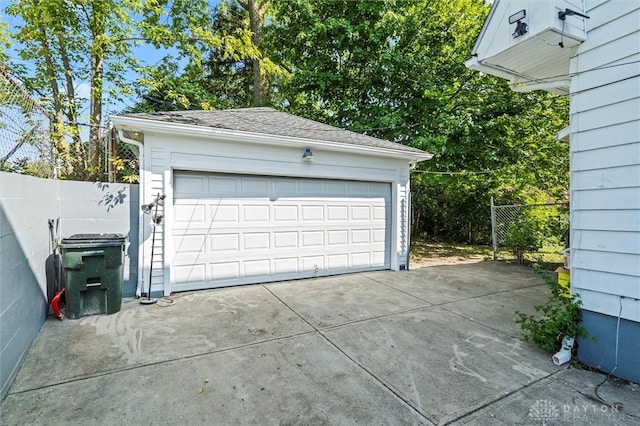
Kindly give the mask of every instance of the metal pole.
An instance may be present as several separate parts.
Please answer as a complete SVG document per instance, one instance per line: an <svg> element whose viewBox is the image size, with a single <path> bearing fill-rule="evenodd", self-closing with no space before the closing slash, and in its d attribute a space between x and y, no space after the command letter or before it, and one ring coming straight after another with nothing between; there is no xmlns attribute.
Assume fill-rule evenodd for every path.
<svg viewBox="0 0 640 426"><path fill-rule="evenodd" d="M149 282L148 291L146 300L141 300L140 303L143 304L152 304L157 301L151 299L152 274L153 270L153 262L155 241L156 229L157 224L155 219L157 216L157 212L160 195L159 192L154 202L154 214L152 217L152 224L153 228L151 245L151 254L150 265Z"/></svg>
<svg viewBox="0 0 640 426"><path fill-rule="evenodd" d="M493 260L495 261L497 258L497 247L496 224L496 218L494 200L493 196L492 195L490 199L491 215L492 239L493 251Z"/></svg>

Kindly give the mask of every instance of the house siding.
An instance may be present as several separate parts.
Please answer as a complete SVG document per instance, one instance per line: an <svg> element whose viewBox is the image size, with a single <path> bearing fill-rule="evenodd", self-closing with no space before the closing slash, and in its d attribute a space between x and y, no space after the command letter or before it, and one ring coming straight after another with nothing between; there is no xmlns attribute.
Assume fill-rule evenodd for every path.
<svg viewBox="0 0 640 426"><path fill-rule="evenodd" d="M586 1L587 13L591 17L589 34L572 63L572 70L575 74L572 84L571 115L572 130L571 145L572 260L572 287L581 295L584 310L615 316L619 315L621 298L625 299L621 317L640 323L640 304L638 300L640 284L640 129L640 64L636 63L640 49L640 5L636 2L614 2ZM608 67L602 70L590 71L593 67Z"/></svg>
<svg viewBox="0 0 640 426"><path fill-rule="evenodd" d="M141 247L141 256L143 260L141 286L139 293L147 294L150 278L152 283L151 292L153 296L168 295L164 290L167 278L164 271L166 246L164 222L156 227L154 240L153 235L153 227L151 223L151 215L143 215L140 220L143 231L143 243ZM149 170L142 172L147 174L145 180L147 187L143 189L145 199L141 200L142 204L149 204L159 195L166 194L165 164L167 163L167 152L164 148L146 144L145 149L145 154L148 159ZM159 216L165 214L164 206L157 206ZM153 259L150 258L153 251Z"/></svg>
<svg viewBox="0 0 640 426"><path fill-rule="evenodd" d="M571 137L571 225L571 286L580 295L583 309L583 324L595 339L581 339L578 354L580 360L589 365L631 380L640 382L638 336L640 332L640 75L640 2L623 2L586 1L586 13L590 16L588 36L572 60Z"/></svg>

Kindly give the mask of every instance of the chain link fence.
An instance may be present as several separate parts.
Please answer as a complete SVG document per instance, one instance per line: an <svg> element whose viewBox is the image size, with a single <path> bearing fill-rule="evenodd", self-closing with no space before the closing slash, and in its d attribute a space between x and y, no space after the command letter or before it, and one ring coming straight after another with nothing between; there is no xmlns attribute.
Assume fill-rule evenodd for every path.
<svg viewBox="0 0 640 426"><path fill-rule="evenodd" d="M132 183L139 183L139 156L138 147L123 142L118 138L117 131L111 128L107 134L105 141L105 174L109 182Z"/></svg>
<svg viewBox="0 0 640 426"><path fill-rule="evenodd" d="M56 177L57 169L56 154L50 138L51 119L47 113L0 64L0 171L28 174L40 177L51 178Z"/></svg>
<svg viewBox="0 0 640 426"><path fill-rule="evenodd" d="M552 242L559 243L564 234L569 228L569 202L557 203L533 204L507 205L495 205L492 196L490 202L491 208L492 236L493 250L493 257L496 261L498 249L503 245L507 236L514 226L520 226L525 221L534 221L539 231L545 239L547 243Z"/></svg>
<svg viewBox="0 0 640 426"><path fill-rule="evenodd" d="M63 162L52 141L51 134L53 120L49 114L23 87L18 80L10 75L0 63L0 171L24 174L45 178L69 178L60 172ZM139 154L136 147L124 143L119 140L114 129L109 129L104 134L101 144L98 148L100 161L100 172L92 177L101 181L131 183L139 183ZM85 155L91 156L90 149Z"/></svg>

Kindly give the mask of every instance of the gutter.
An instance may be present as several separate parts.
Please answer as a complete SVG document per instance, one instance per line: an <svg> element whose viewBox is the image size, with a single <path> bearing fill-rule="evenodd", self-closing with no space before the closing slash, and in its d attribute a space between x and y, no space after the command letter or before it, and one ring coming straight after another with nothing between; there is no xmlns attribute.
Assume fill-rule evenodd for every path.
<svg viewBox="0 0 640 426"><path fill-rule="evenodd" d="M144 147L142 143L124 136L124 129L118 129L118 136L120 140L128 144L138 147L139 155L139 204L138 212L140 212L140 207L143 203L144 199L144 188L142 176L144 169ZM144 227L139 219L138 252L138 278L136 288L136 299L141 297L144 280L144 258L143 253L144 231Z"/></svg>
<svg viewBox="0 0 640 426"><path fill-rule="evenodd" d="M148 131L167 134L174 134L179 133L208 138L221 139L228 141L255 143L257 141L272 145L318 148L327 148L333 151L352 152L361 152L366 154L407 159L417 162L431 159L434 155L427 153L395 150L389 148L358 145L348 145L343 143L299 138L289 136L273 135L226 129L183 124L172 122L157 121L146 119L118 116L112 116L111 120L119 126L116 127L132 130Z"/></svg>

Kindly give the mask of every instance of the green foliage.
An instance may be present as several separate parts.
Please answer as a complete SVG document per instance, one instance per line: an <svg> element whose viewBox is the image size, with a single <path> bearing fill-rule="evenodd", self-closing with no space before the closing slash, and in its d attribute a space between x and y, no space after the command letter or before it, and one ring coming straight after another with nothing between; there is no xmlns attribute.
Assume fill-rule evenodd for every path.
<svg viewBox="0 0 640 426"><path fill-rule="evenodd" d="M506 234L502 245L506 248L510 250L515 257L519 264L524 264L524 252L534 252L538 250L542 247L543 239L543 235L540 229L539 223L524 212L516 221L512 222Z"/></svg>
<svg viewBox="0 0 640 426"><path fill-rule="evenodd" d="M330 124L420 148L435 154L432 160L418 164L411 177L415 233L439 240L487 243L491 241L489 199L493 195L498 202L524 203L531 191L536 190L548 201L562 199L568 185L568 145L554 139L554 135L568 122L568 105L565 99L545 93L514 93L505 81L467 69L465 65L490 6L482 0L424 0L357 2L339 0L322 2L274 0L275 20L265 33L273 59L292 71L291 76L278 82L277 104L293 113Z"/></svg>
<svg viewBox="0 0 640 426"><path fill-rule="evenodd" d="M246 107L254 105L254 68L259 60L265 101L267 105L274 90L270 88L270 82L278 75L285 73L284 69L271 61L268 56L268 51L255 45L250 28L249 13L235 0L222 0L208 13L209 21L208 25L217 42L200 48L198 61L191 61L184 67L180 66L181 58L167 57L157 65L141 68L142 77L139 81L142 101L126 112L140 112L200 109L220 109ZM265 5L269 2L260 2Z"/></svg>
<svg viewBox="0 0 640 426"><path fill-rule="evenodd" d="M519 311L515 311L516 323L521 327L524 340L533 342L545 351L554 352L560 350L562 346L562 339L566 336L574 338L581 337L585 338L589 336L586 329L581 325L582 313L581 307L582 303L578 295L574 294L567 297L564 293L564 288L557 283L550 275L548 271L542 270L538 265L534 265L535 272L542 276L552 293L545 304L533 307L539 315L528 315Z"/></svg>
<svg viewBox="0 0 640 426"><path fill-rule="evenodd" d="M52 118L52 141L61 162L62 177L84 180L101 179L104 165L103 126L106 103L120 101L134 93L131 82L126 80L127 71L138 68L141 62L133 55L133 47L145 41L159 48L174 47L189 64L201 64L203 52L213 46L219 46L222 41L211 31L209 0L76 0L15 0L5 10L7 14L17 18L10 35L19 47L19 60L10 66L11 71L19 74L28 91L38 95L44 107L50 111ZM0 45L5 44L4 27L0 23ZM0 60L4 56L0 49Z"/></svg>

